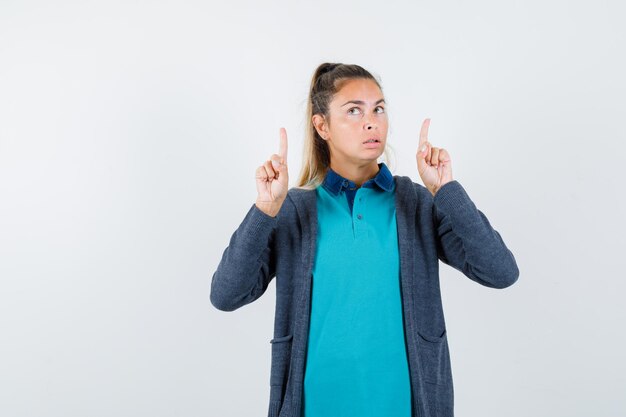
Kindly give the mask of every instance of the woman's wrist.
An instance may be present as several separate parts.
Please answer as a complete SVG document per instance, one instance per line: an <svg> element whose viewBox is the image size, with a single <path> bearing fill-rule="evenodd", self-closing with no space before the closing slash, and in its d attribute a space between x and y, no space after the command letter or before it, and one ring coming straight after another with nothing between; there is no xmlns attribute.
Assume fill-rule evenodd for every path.
<svg viewBox="0 0 626 417"><path fill-rule="evenodd" d="M258 201L254 203L258 208L266 214L270 216L275 217L278 213L279 212L282 205L282 201L278 202L260 202Z"/></svg>

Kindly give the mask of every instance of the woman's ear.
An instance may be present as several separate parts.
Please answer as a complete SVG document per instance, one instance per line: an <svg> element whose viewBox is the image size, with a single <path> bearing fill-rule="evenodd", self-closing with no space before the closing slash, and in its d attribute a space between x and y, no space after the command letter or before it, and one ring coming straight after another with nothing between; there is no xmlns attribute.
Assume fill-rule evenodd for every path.
<svg viewBox="0 0 626 417"><path fill-rule="evenodd" d="M322 138L326 140L328 138L327 125L325 122L325 118L322 115L316 114L312 116L312 122L317 132Z"/></svg>

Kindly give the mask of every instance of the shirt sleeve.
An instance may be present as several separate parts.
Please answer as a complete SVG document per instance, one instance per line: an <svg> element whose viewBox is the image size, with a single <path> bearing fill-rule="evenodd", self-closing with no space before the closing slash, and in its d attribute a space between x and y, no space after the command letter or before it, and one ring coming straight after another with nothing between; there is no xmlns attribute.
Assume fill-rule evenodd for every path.
<svg viewBox="0 0 626 417"><path fill-rule="evenodd" d="M225 249L219 264L212 277L209 296L210 301L217 309L225 311L233 311L258 299L266 290L270 282L276 275L275 251L273 249L275 232L279 219L264 213L254 203L241 223L232 235L229 244Z"/></svg>
<svg viewBox="0 0 626 417"><path fill-rule="evenodd" d="M470 198L466 191L458 181L454 180L445 184L438 190L433 198L433 213L436 228L438 257L441 261L458 270L471 279L484 286L494 288L505 288L515 283L519 276L519 270L514 256L505 244L500 234L491 225L484 213L479 210Z"/></svg>

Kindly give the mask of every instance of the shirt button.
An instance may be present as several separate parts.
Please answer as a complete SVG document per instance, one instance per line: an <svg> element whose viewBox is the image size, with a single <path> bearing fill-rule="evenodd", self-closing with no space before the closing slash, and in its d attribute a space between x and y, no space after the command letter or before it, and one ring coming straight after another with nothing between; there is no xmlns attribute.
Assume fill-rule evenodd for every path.
<svg viewBox="0 0 626 417"><path fill-rule="evenodd" d="M358 219L362 219L362 215L360 214L358 214L357 217Z"/></svg>

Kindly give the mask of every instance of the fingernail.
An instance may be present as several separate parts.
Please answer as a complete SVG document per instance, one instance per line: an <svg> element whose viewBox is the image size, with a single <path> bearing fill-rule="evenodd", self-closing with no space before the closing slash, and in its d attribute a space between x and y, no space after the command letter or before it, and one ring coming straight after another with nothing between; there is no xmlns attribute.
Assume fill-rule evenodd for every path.
<svg viewBox="0 0 626 417"><path fill-rule="evenodd" d="M272 160L272 164L277 167L280 165L278 161L274 160Z"/></svg>

